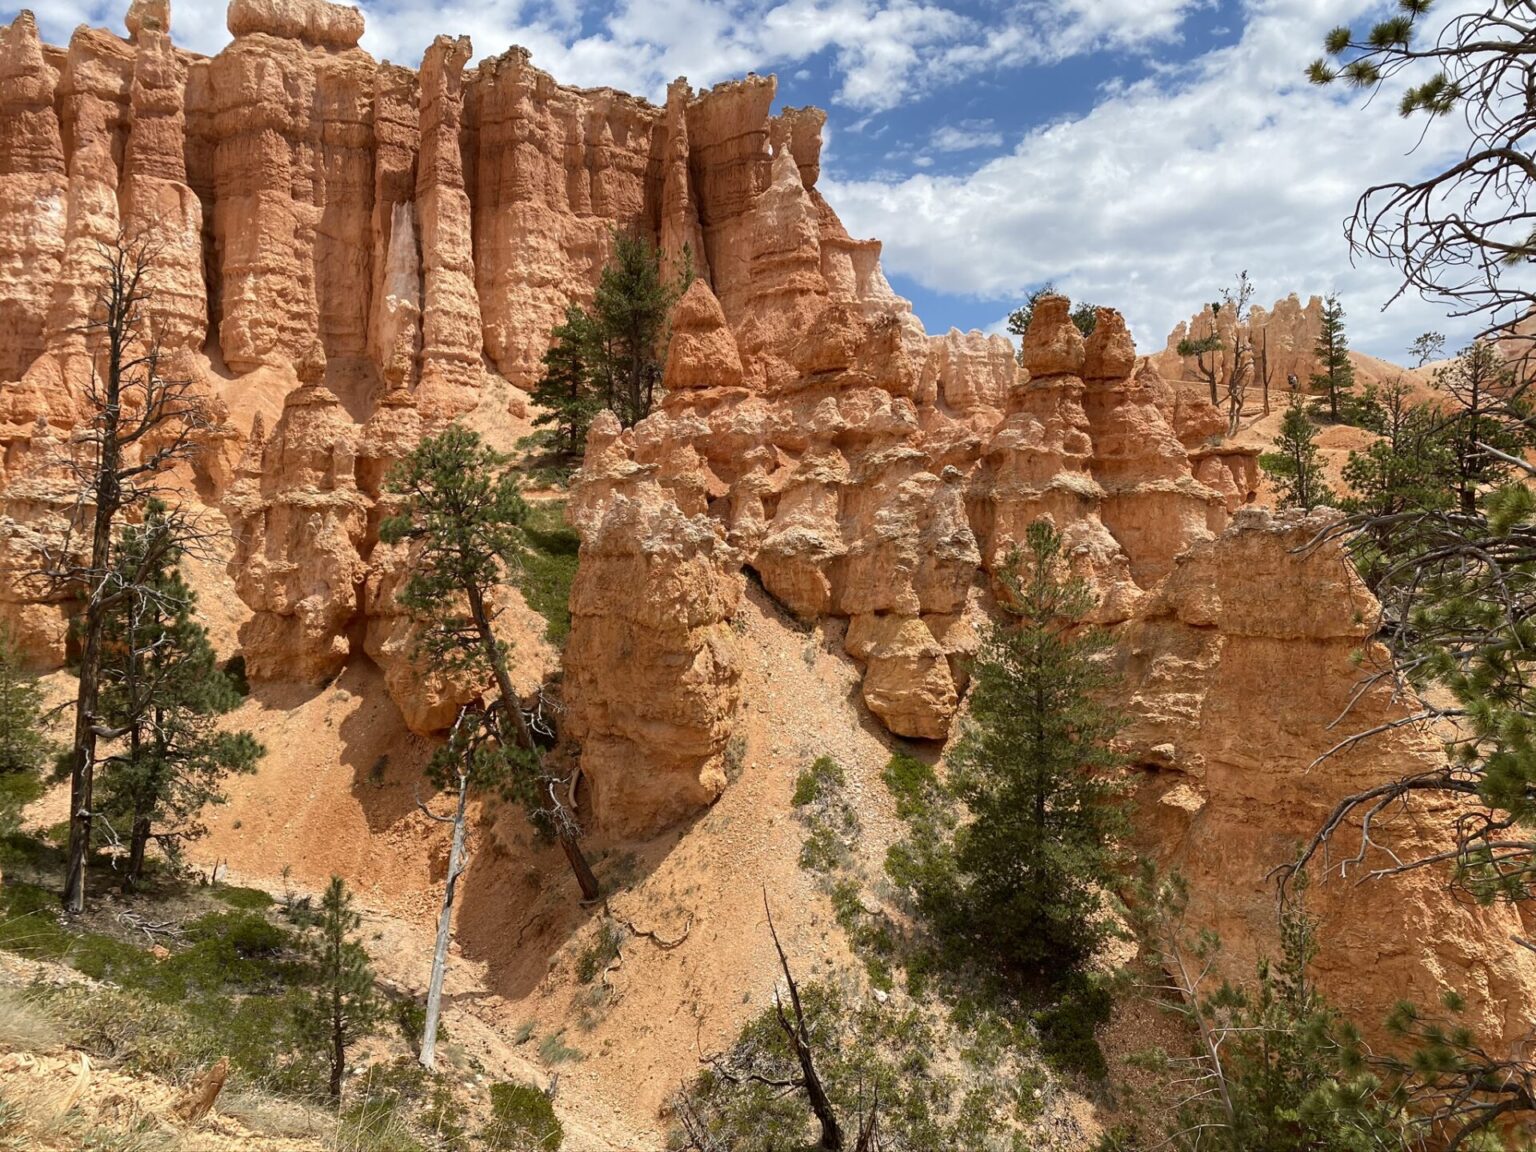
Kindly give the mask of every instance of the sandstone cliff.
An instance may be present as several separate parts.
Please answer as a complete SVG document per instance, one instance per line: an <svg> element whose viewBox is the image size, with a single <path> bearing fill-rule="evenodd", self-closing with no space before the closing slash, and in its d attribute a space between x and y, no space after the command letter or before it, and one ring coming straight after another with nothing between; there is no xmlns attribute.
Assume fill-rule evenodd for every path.
<svg viewBox="0 0 1536 1152"><path fill-rule="evenodd" d="M1336 551L1297 552L1312 527L1241 510L1256 494L1252 450L1207 444L1222 417L1175 382L1184 365L1138 358L1119 313L1104 308L1085 343L1060 296L1040 300L1019 361L1005 338L926 331L881 274L879 242L851 239L818 189L821 113L772 109L774 80L755 76L696 94L679 80L661 108L617 92L560 86L517 48L468 68L468 40L439 37L416 70L375 62L359 45L361 14L320 0L233 0L230 45L210 60L173 47L164 0L135 0L124 37L82 27L65 50L44 47L27 12L0 33L0 616L41 664L63 660L66 611L29 577L37 542L72 504L69 465L82 385L98 352L83 335L98 242L153 225L162 245L152 323L178 370L195 380L218 426L184 488L231 524L229 579L251 613L238 635L253 678L323 682L365 655L416 732L440 730L469 686L424 683L410 662L410 625L393 601L410 554L377 541L386 469L425 434L460 417L512 438L552 322L592 291L616 227L653 236L674 268L689 254L698 277L676 310L661 407L632 430L599 418L569 508L583 542L565 661L566 737L581 748L584 813L609 841L648 836L701 812L728 788L745 693L738 610L751 580L807 627L822 627L859 666L858 700L895 737L942 742L958 713L998 572L1032 520L1049 516L1100 597L1097 619L1120 630L1148 843L1189 872L1197 903L1243 958L1266 944L1273 924L1264 878L1336 795L1436 752L1418 736L1309 769L1358 676L1352 653L1370 646L1375 609ZM1429 925L1430 900L1410 884L1364 892L1337 883L1320 896L1334 931L1321 961L1333 992L1368 1021L1406 989L1428 993L1445 980L1489 991L1488 1026L1507 1031L1536 995L1536 962L1508 954L1501 915L1466 911ZM1304 375L1311 310L1284 301L1270 319L1278 372ZM1389 986L1347 953L1366 923L1393 975ZM1407 839L1430 835L1445 814L1424 811L1400 828ZM1385 717L1400 705L1371 695L1363 711Z"/></svg>

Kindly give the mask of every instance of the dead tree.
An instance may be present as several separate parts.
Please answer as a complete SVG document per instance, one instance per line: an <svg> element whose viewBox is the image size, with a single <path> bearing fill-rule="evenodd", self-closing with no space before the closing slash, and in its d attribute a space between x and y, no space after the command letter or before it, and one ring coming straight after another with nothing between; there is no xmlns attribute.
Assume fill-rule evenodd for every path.
<svg viewBox="0 0 1536 1152"><path fill-rule="evenodd" d="M786 1012L783 997L775 994L775 1007L777 1018L800 1068L799 1084L822 1130L817 1147L825 1152L839 1152L844 1147L842 1129L816 1067L813 1047L799 991L775 928L765 892L764 903L768 925L784 976L793 1012L793 1021Z"/></svg>
<svg viewBox="0 0 1536 1152"><path fill-rule="evenodd" d="M1249 387L1255 375L1256 361L1254 337L1250 329L1253 286L1245 270L1238 275L1234 288L1224 289L1221 300L1209 304L1211 332L1199 339L1183 339L1175 349L1181 357L1194 358L1201 378L1207 382L1211 405L1218 406L1225 402L1227 413L1227 435L1235 435L1239 429ZM1221 331L1220 322L1224 312L1231 317L1231 342L1229 346ZM1265 414L1269 413L1267 356L1263 373Z"/></svg>
<svg viewBox="0 0 1536 1152"><path fill-rule="evenodd" d="M84 398L89 415L73 439L73 464L80 491L62 540L43 548L43 575L81 603L79 676L74 737L69 755L71 792L70 829L63 899L67 910L78 913L84 910L86 866L92 830L93 785L98 741L126 735L102 726L98 705L105 629L111 610L134 593L131 577L113 574L114 526L125 512L144 503L155 493L160 475L174 463L192 455L195 434L208 424L193 396L191 380L166 376L163 354L146 308L151 295L147 280L159 248L151 237L120 234L100 247L100 283L90 318L81 330L93 352Z"/></svg>
<svg viewBox="0 0 1536 1152"><path fill-rule="evenodd" d="M1255 355L1255 373L1262 387L1262 414L1267 417L1271 412L1270 391L1273 369L1267 354L1267 327L1260 330Z"/></svg>
<svg viewBox="0 0 1536 1152"><path fill-rule="evenodd" d="M451 847L428 990L425 1019L418 1060L429 1072L435 1068L435 1052L447 955L451 937L451 923L457 881L465 868L465 833L467 798L477 753L488 734L478 711L467 705L460 710L447 746L454 753L457 799L454 815L450 817L436 815L420 800L417 806L433 821L452 824L453 830Z"/></svg>
<svg viewBox="0 0 1536 1152"><path fill-rule="evenodd" d="M763 898L768 927L780 964L787 995L775 991L774 1008L776 1020L789 1046L797 1071L788 1075L771 1076L755 1069L734 1067L724 1056L701 1057L719 1079L734 1085L755 1084L778 1090L803 1094L820 1128L816 1148L822 1152L841 1152L847 1146L843 1124L817 1065L814 1042L801 994L775 927L765 889ZM724 1152L724 1146L710 1131L708 1123L685 1095L678 1100L677 1116L693 1152ZM868 1105L857 1118L853 1152L880 1152L878 1084Z"/></svg>

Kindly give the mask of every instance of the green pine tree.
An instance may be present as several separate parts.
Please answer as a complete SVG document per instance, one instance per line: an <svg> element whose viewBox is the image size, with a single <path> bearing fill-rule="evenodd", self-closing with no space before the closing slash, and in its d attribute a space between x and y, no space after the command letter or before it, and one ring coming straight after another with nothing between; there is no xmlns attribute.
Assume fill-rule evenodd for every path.
<svg viewBox="0 0 1536 1152"><path fill-rule="evenodd" d="M660 250L645 235L616 231L612 256L603 271L589 312L592 330L587 342L592 383L626 428L647 417L659 395L666 355L667 322L672 308L693 278L690 260L675 280L668 280L662 273Z"/></svg>
<svg viewBox="0 0 1536 1152"><path fill-rule="evenodd" d="M1533 439L1526 426L1527 407L1521 387L1493 344L1478 340L1458 353L1451 363L1435 372L1434 385L1454 402L1444 420L1454 464L1453 481L1460 511L1468 516L1476 512L1482 493L1509 480L1516 466L1487 450L1491 448L1507 457L1517 457Z"/></svg>
<svg viewBox="0 0 1536 1152"><path fill-rule="evenodd" d="M581 455L591 420L603 407L603 398L609 390L594 378L602 361L593 319L579 305L567 306L565 321L552 330L550 345L543 358L544 371L530 395L542 412L534 418L534 425L549 428L548 440L557 453L569 459Z"/></svg>
<svg viewBox="0 0 1536 1152"><path fill-rule="evenodd" d="M454 680L476 684L494 682L500 695L494 707L498 742L509 767L503 786L523 799L537 825L557 837L588 900L598 897L597 883L579 848L580 827L563 797L564 782L548 777L509 674L510 647L495 635L491 594L496 585L520 578L525 552L524 526L529 512L507 458L483 443L475 432L454 424L436 436L425 439L386 477L385 491L398 499L398 512L382 523L379 537L388 544L409 540L415 544L412 573L398 594L398 600L422 624L417 647L432 669Z"/></svg>
<svg viewBox="0 0 1536 1152"><path fill-rule="evenodd" d="M1402 1100L1365 1069L1357 1034L1322 997L1309 971L1317 950L1315 922L1304 910L1305 875L1293 878L1279 916L1280 957L1261 957L1251 983L1215 982L1221 943L1214 933L1189 927L1187 887L1178 875L1158 878L1147 865L1133 895L1134 917L1160 1002L1187 1021L1196 1043L1194 1054L1179 1065L1175 1083L1185 1088L1174 1109L1167 1145L1190 1152L1406 1152L1411 1145Z"/></svg>
<svg viewBox="0 0 1536 1152"><path fill-rule="evenodd" d="M1288 407L1272 452L1262 454L1259 459L1260 467L1274 479L1280 490L1282 505L1307 510L1320 506L1333 505L1335 498L1325 481L1315 441L1317 432L1299 396L1295 396Z"/></svg>
<svg viewBox="0 0 1536 1152"><path fill-rule="evenodd" d="M40 771L52 752L52 745L46 736L43 721L43 692L36 679L25 672L23 661L9 633L0 629L0 836L13 830L25 805L36 799L42 792Z"/></svg>
<svg viewBox="0 0 1536 1152"><path fill-rule="evenodd" d="M114 563L130 593L114 602L107 618L110 641L102 653L101 720L121 734L96 783L96 814L108 827L128 831L130 852L124 881L130 885L142 878L147 846L153 838L173 860L184 843L207 833L198 816L206 806L225 802L222 786L228 775L253 773L264 750L250 733L221 731L217 720L241 702L236 685L219 667L205 628L195 619L196 597L179 573L180 547L162 547L160 537L174 531L164 507L152 502L142 524L128 526L121 532Z"/></svg>
<svg viewBox="0 0 1536 1152"><path fill-rule="evenodd" d="M380 539L389 544L409 540L415 544L411 574L398 595L399 603L425 624L418 645L435 671L472 682L494 680L505 701L516 701L507 670L508 646L494 635L489 595L498 584L516 579L526 547L522 531L529 511L507 457L482 442L478 434L457 424L423 441L386 476L385 491L398 499L398 512L381 523Z"/></svg>
<svg viewBox="0 0 1536 1152"><path fill-rule="evenodd" d="M1384 388L1379 397L1379 438L1363 450L1351 450L1342 474L1350 492L1338 505L1361 523L1361 532L1349 542L1357 566L1370 588L1378 589L1396 561L1387 549L1400 550L1406 545L1406 532L1412 525L1400 518L1406 513L1444 511L1454 505L1454 461L1443 413L1429 406L1409 403L1409 388L1400 382Z"/></svg>
<svg viewBox="0 0 1536 1152"><path fill-rule="evenodd" d="M341 877L333 875L319 906L318 919L306 948L315 971L316 985L312 996L300 1004L299 1031L326 1052L329 1067L328 1094L333 1103L340 1100L348 1048L373 1031L381 1015L381 1006L375 987L375 976L365 947L353 937L361 923L361 917L353 908L352 896Z"/></svg>
<svg viewBox="0 0 1536 1152"><path fill-rule="evenodd" d="M1005 591L1002 602L1009 619L991 629L976 661L967 719L949 755L946 791L969 813L969 821L930 820L894 850L887 864L893 878L912 889L920 908L951 941L980 948L1004 969L1036 974L1061 973L1085 962L1113 931L1105 896L1124 861L1118 842L1127 825L1123 786L1115 777L1120 760L1109 746L1119 720L1102 700L1113 679L1103 659L1109 636L1083 622L1095 603L1087 585L1065 574L1061 538L1048 522L1036 521L1027 530L1026 547L1000 575ZM913 811L933 805L906 804Z"/></svg>
<svg viewBox="0 0 1536 1152"><path fill-rule="evenodd" d="M1347 402L1355 383L1353 364L1349 359L1347 338L1344 327L1344 312L1337 295L1331 294L1325 302L1322 315L1322 325L1314 352L1322 368L1308 379L1313 391L1324 392L1330 420L1337 422L1341 419L1341 413L1347 414Z"/></svg>

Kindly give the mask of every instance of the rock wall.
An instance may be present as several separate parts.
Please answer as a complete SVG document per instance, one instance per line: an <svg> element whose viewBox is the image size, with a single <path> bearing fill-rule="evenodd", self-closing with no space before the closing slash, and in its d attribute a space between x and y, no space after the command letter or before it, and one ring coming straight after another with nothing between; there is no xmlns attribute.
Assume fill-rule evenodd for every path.
<svg viewBox="0 0 1536 1152"><path fill-rule="evenodd" d="M1288 377L1294 374L1302 391L1307 390L1309 377L1320 368L1314 349L1322 329L1323 299L1312 295L1304 306L1294 292L1268 309L1254 305L1242 333L1265 352L1270 371L1272 396L1286 396ZM1227 308L1213 318L1209 306L1170 332L1165 349L1155 357L1160 371L1169 380L1202 380L1195 357L1180 357L1176 346L1185 339L1201 340L1216 331L1222 335L1226 349L1234 345L1235 318ZM1227 352L1222 351L1206 357L1206 364L1216 363L1219 381L1225 372ZM1263 385L1261 381L1252 387L1255 392Z"/></svg>
<svg viewBox="0 0 1536 1152"><path fill-rule="evenodd" d="M1338 547L1307 547L1339 514L1325 509L1308 515L1249 509L1237 512L1226 531L1187 550L1120 639L1131 723L1127 747L1139 767L1136 823L1143 846L1190 881L1190 922L1219 932L1229 972L1246 978L1262 949L1273 948L1276 891L1267 876L1320 828L1339 799L1397 776L1430 769L1444 755L1437 738L1415 727L1403 727L1319 761L1337 742L1405 714L1389 678L1356 695L1364 673L1387 666L1388 655L1375 640L1380 609ZM1372 881L1369 872L1444 848L1455 810L1443 801L1393 806L1372 823L1373 848L1358 862L1359 821L1346 825L1314 871L1306 906L1320 921L1317 973L1329 995L1358 1025L1375 1034L1399 999L1434 1007L1447 987L1466 995L1478 1033L1506 1043L1524 1039L1536 990L1536 959L1508 941L1522 932L1519 914L1508 906L1485 908L1448 898L1444 874L1429 869Z"/></svg>
<svg viewBox="0 0 1536 1152"><path fill-rule="evenodd" d="M1252 452L1218 444L1222 415L1175 383L1188 369L1174 353L1139 360L1119 313L1104 308L1085 342L1059 296L1040 299L1022 349L982 333L929 335L881 274L878 242L851 239L817 188L823 115L810 108L771 114L774 80L755 76L699 93L676 81L661 108L613 91L562 87L517 48L468 70L469 41L440 36L417 70L376 62L360 48L361 13L319 0L233 0L227 21L235 40L211 60L172 47L165 0L135 0L124 37L82 27L65 50L43 46L28 12L0 32L0 617L40 664L63 659L67 613L31 576L39 543L73 513L70 474L83 386L100 352L79 326L90 316L97 244L154 225L161 250L149 320L176 369L194 379L216 425L185 489L224 513L234 532L230 580L253 614L239 635L252 676L321 681L366 654L414 730L439 731L474 686L425 682L410 661L412 625L394 602L411 554L377 542L385 472L424 435L459 416L507 430L566 303L590 296L616 228L638 229L698 276L676 309L660 408L631 430L596 420L569 510L583 541L565 663L566 735L581 752L581 806L610 837L645 836L700 811L726 788L742 688L734 613L747 578L806 623L835 617L870 711L895 736L941 742L952 730L998 573L1032 521L1047 516L1065 536L1072 564L1099 592L1098 620L1119 630L1149 841L1190 875L1196 906L1246 959L1272 932L1261 879L1339 793L1437 753L1413 735L1310 769L1358 675L1352 654L1370 650L1375 608L1335 551L1296 552L1311 526L1244 510L1257 491ZM1336 995L1368 1020L1390 998L1453 981L1488 992L1488 1028L1508 1032L1529 1010L1536 974L1500 944L1513 928L1493 912L1454 911L1406 886L1385 895L1332 885L1319 897L1337 942L1375 945L1390 981L1380 982L1333 943L1321 962ZM1306 377L1317 308L1291 300L1261 313L1277 375ZM1425 810L1396 829L1410 843L1433 834L1448 814ZM1364 712L1389 717L1399 705L1370 694Z"/></svg>

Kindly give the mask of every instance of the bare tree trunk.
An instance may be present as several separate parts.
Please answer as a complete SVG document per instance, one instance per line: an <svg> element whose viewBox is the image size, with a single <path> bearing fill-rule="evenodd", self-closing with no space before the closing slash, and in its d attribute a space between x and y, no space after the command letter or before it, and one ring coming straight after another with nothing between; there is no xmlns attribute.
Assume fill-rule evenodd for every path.
<svg viewBox="0 0 1536 1152"><path fill-rule="evenodd" d="M776 999L778 1021L795 1054L801 1069L801 1085L821 1129L817 1148L824 1152L842 1152L843 1134L833 1106L818 1073L810 1040L810 1035L798 989L774 926L765 891L764 902L770 931L787 985L794 1017L792 1022L785 1012L782 1000Z"/></svg>
<svg viewBox="0 0 1536 1152"><path fill-rule="evenodd" d="M107 311L108 370L100 425L100 453L97 461L92 494L94 499L90 571L93 582L85 612L77 697L75 730L71 759L71 815L63 903L70 913L84 911L87 863L92 829L97 714L103 636L106 614L105 579L110 559L113 520L121 505L119 425L121 417L122 365L129 307L119 272L109 283L106 299Z"/></svg>
<svg viewBox="0 0 1536 1152"><path fill-rule="evenodd" d="M125 887L131 888L135 886L142 876L148 842L151 830L151 823L149 817L137 817L133 824L131 836L129 861L128 861Z"/></svg>
<svg viewBox="0 0 1536 1152"><path fill-rule="evenodd" d="M543 758L523 716L518 697L513 688L490 623L483 599L477 588L467 589L473 619L491 663L501 699L500 706L503 713L511 722L519 744L533 755L541 777L543 773ZM555 834L579 883L583 901L596 901L600 895L600 888L572 830L566 821L556 818ZM553 802L560 806L560 798L552 796Z"/></svg>
<svg viewBox="0 0 1536 1152"><path fill-rule="evenodd" d="M426 1004L426 1014L419 1055L419 1063L429 1071L434 1070L436 1044L447 955L451 937L451 921L457 881L463 869L466 809L469 776L466 768L460 770L457 804L453 821L452 843ZM466 758L473 754L468 748L464 754Z"/></svg>
<svg viewBox="0 0 1536 1152"><path fill-rule="evenodd" d="M330 1099L334 1102L340 1102L345 1066L345 1028L339 991L333 990L331 1032L332 1050L330 1060L330 1073L328 1089Z"/></svg>

